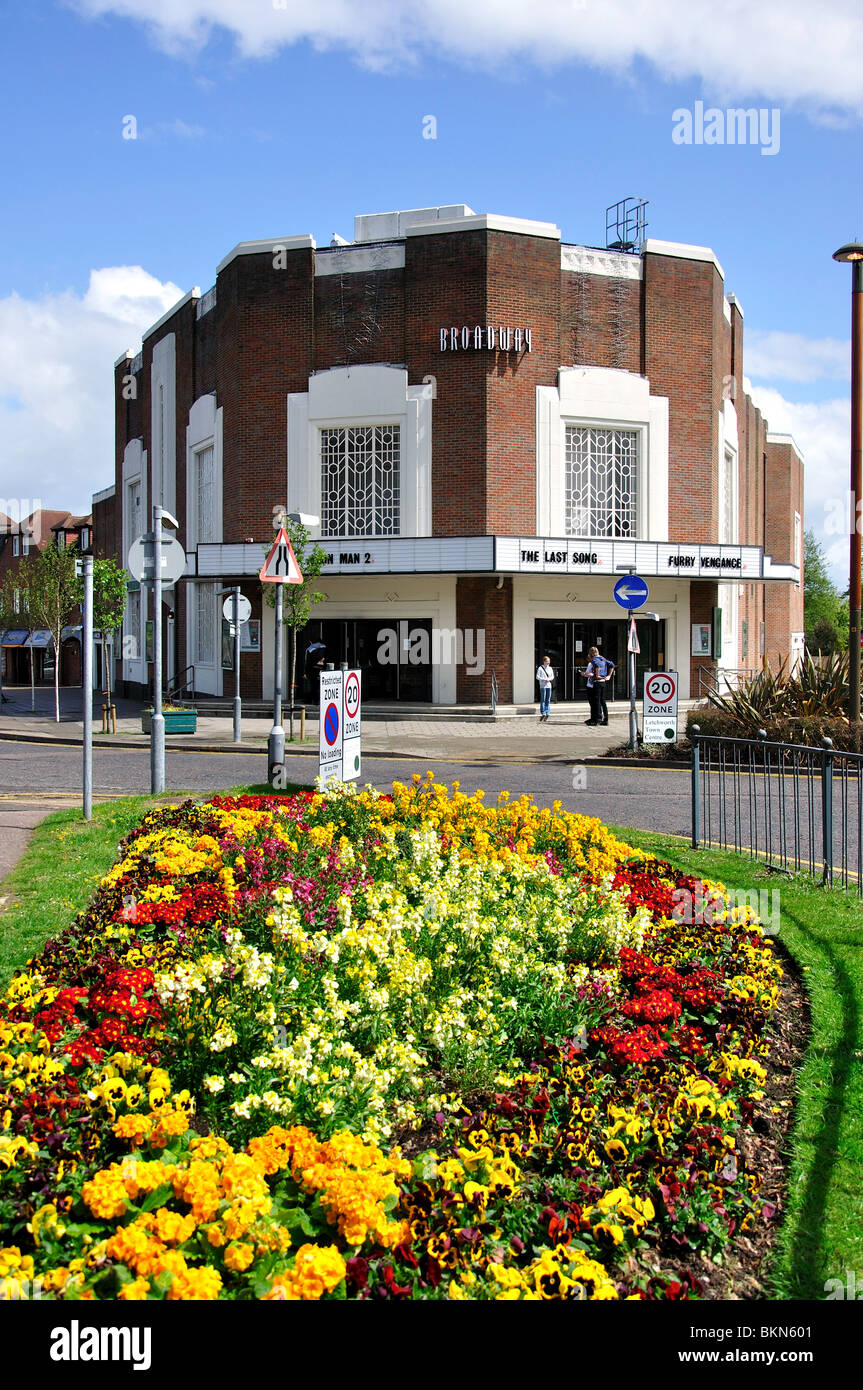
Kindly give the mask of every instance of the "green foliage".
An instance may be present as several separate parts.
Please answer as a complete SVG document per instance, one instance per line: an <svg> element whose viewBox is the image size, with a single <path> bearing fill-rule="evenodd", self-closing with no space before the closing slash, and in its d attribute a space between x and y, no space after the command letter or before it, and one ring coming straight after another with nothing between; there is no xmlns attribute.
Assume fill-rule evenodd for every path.
<svg viewBox="0 0 863 1390"><path fill-rule="evenodd" d="M708 697L708 704L723 711L742 735L782 720L819 717L823 719L842 718L846 716L848 697L848 653L836 653L816 663L808 652L792 674L788 674L784 660L776 672L768 666L746 681L722 694L712 692Z"/></svg>
<svg viewBox="0 0 863 1390"><path fill-rule="evenodd" d="M324 600L325 595L312 587L326 561L326 552L317 542L310 547L310 531L299 522L286 519L284 526L303 578L302 584L283 584L283 621L292 632L291 651L290 706L290 737L293 741L293 699L296 682L296 654L298 632L309 620L312 610L316 604ZM265 600L271 608L275 608L276 598L276 584L266 583L262 584Z"/></svg>
<svg viewBox="0 0 863 1390"><path fill-rule="evenodd" d="M128 573L111 558L96 558L93 564L93 627L102 633L102 677L105 691L110 693L110 673L108 659L107 635L120 629L126 608Z"/></svg>
<svg viewBox="0 0 863 1390"><path fill-rule="evenodd" d="M128 574L111 558L103 559L95 558L93 570L93 623L95 628L107 633L116 631L121 626L126 606Z"/></svg>
<svg viewBox="0 0 863 1390"><path fill-rule="evenodd" d="M54 642L55 658L54 666L55 720L59 723L59 679L61 636L63 628L70 623L82 599L82 581L76 574L77 547L71 546L60 549L53 543L23 560L16 573L16 584L20 588L28 610L32 627L50 630Z"/></svg>
<svg viewBox="0 0 863 1390"><path fill-rule="evenodd" d="M814 533L806 530L804 540L804 621L806 644L811 651L833 652L846 649L848 642L848 607L829 575L823 550Z"/></svg>
<svg viewBox="0 0 863 1390"><path fill-rule="evenodd" d="M798 1024L808 1032L806 1058L796 1075L794 1115L782 1224L770 1256L770 1298L824 1301L826 1281L863 1269L863 951L863 905L855 892L826 888L802 874L781 881L781 924L777 948L805 985L810 1016L801 1013ZM683 872L742 887L776 891L777 880L762 864L728 852L692 851L683 840L620 827L608 827L628 842L671 862Z"/></svg>

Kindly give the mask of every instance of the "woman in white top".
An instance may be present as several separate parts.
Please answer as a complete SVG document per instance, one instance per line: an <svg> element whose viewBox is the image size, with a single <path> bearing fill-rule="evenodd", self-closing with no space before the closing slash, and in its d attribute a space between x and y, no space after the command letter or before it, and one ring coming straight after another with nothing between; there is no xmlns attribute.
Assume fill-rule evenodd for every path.
<svg viewBox="0 0 863 1390"><path fill-rule="evenodd" d="M551 690L556 674L550 664L549 655L545 654L541 665L537 668L536 677L540 690L540 709L539 722L548 722L549 714Z"/></svg>

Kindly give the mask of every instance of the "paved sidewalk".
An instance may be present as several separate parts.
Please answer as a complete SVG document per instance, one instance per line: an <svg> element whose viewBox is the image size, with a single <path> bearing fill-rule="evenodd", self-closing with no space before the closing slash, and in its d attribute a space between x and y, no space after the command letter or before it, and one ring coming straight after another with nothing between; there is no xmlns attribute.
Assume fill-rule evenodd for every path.
<svg viewBox="0 0 863 1390"><path fill-rule="evenodd" d="M23 854L33 830L49 813L68 808L70 800L59 798L35 798L31 801L15 797L0 797L0 882L14 867ZM0 914L6 906L5 895L0 894Z"/></svg>
<svg viewBox="0 0 863 1390"><path fill-rule="evenodd" d="M553 706L549 723L540 724L537 716L526 715L497 722L480 722L459 718L369 719L363 723L363 753L408 754L414 758L516 762L563 762L599 757L628 741L628 704L620 702L610 706L608 728L587 728L585 705ZM10 703L0 706L0 756L3 740L74 744L82 740L81 690L64 690L61 723L53 721L53 692L37 690L37 709L30 710L30 689L8 691ZM267 744L272 718L247 718L242 720L242 742L233 744L231 717L199 715L196 735L166 735L167 748L217 752L258 751ZM149 748L149 737L141 732L140 703L117 699L117 735L101 733L101 696L94 701L94 747ZM287 755L311 752L318 746L318 719L307 718L305 743L299 741L299 720L295 720L295 742L286 744Z"/></svg>

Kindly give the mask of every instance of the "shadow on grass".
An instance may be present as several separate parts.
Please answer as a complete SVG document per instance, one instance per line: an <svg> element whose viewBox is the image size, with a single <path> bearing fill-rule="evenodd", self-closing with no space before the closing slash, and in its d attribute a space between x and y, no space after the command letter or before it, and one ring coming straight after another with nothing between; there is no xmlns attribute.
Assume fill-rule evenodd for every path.
<svg viewBox="0 0 863 1390"><path fill-rule="evenodd" d="M812 1002L814 1028L798 1085L798 1114L794 1131L795 1167L809 1169L802 1192L788 1192L793 1206L793 1234L788 1245L784 1278L790 1298L824 1299L826 1279L844 1276L844 1272L826 1267L825 1233L829 1229L828 1198L840 1157L843 1123L852 1092L852 1074L855 1069L855 1045L860 1033L860 1013L853 977L834 949L822 940L794 912L783 912L783 921L792 924L816 959L809 967L818 969L821 981L830 981L831 995L839 1006L841 1022L829 1044L824 1039L824 1009ZM818 1074L824 1070L830 1079L826 1094L820 1092ZM860 937L850 935L848 944L860 945ZM789 1190L795 1177L793 1169L789 1176Z"/></svg>

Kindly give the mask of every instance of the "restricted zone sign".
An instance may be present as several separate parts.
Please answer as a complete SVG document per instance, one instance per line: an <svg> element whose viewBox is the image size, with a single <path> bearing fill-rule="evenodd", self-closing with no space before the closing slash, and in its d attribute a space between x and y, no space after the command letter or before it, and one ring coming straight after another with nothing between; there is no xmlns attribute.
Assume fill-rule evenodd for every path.
<svg viewBox="0 0 863 1390"><path fill-rule="evenodd" d="M333 779L345 781L358 779L361 769L360 671L324 671L320 679L319 761L319 774L322 784Z"/></svg>
<svg viewBox="0 0 863 1390"><path fill-rule="evenodd" d="M643 723L643 743L662 743L677 742L677 728L678 673L670 671L646 672L644 684Z"/></svg>

